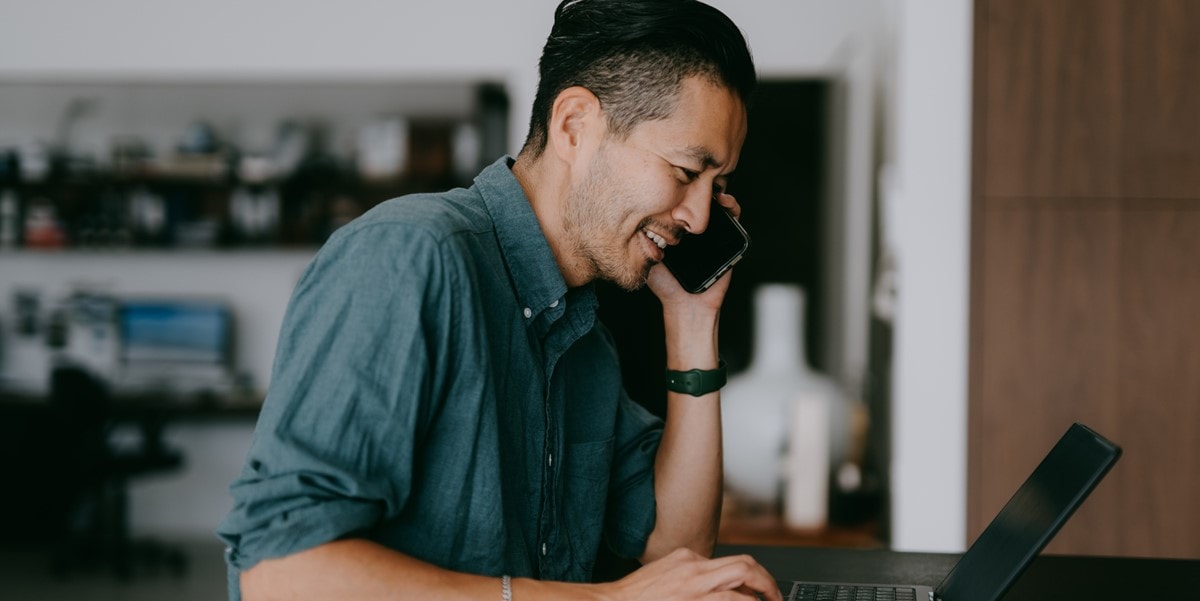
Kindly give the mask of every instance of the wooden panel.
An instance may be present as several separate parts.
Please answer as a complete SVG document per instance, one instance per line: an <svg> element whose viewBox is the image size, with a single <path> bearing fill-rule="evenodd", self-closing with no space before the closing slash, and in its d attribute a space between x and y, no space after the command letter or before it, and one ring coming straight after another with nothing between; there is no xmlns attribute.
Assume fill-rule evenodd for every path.
<svg viewBox="0 0 1200 601"><path fill-rule="evenodd" d="M1113 196L1119 188L1119 127L1095 127L1099 123L1118 125L1122 116L1120 0L993 0L986 2L987 80L980 91L987 96L985 196L1000 196Z"/></svg>
<svg viewBox="0 0 1200 601"><path fill-rule="evenodd" d="M1120 140L1122 193L1124 197L1200 199L1200 2L1193 0L1125 0L1124 82L1125 116L1121 121L1122 133Z"/></svg>
<svg viewBox="0 0 1200 601"><path fill-rule="evenodd" d="M1200 3L1192 0L981 0L976 9L983 11L987 78L976 90L985 97L987 112L982 132L985 141L986 167L982 173L985 196L992 198L1025 197L1090 198L1200 198L1200 76Z"/></svg>
<svg viewBox="0 0 1200 601"><path fill-rule="evenodd" d="M1200 202L1142 202L1131 204L1121 215L1122 234L1118 297L1120 309L1116 341L1119 350L1117 390L1120 401L1119 423L1114 434L1127 449L1122 460L1120 550L1125 554L1200 558L1200 401Z"/></svg>
<svg viewBox="0 0 1200 601"><path fill-rule="evenodd" d="M975 98L974 107L968 533L972 541L1072 420L1088 423L1126 448L1122 461L1050 546L1050 552L1200 558L1200 363L1200 2L1189 0L976 0Z"/></svg>
<svg viewBox="0 0 1200 601"><path fill-rule="evenodd" d="M979 310L973 395L971 489L969 504L969 536L973 541L1071 421L1084 421L1126 448L1122 461L1049 547L1049 552L1110 555L1200 557L1200 424L1200 201L1056 200L1013 200L984 212L977 266L985 273L973 310Z"/></svg>
<svg viewBox="0 0 1200 601"><path fill-rule="evenodd" d="M984 341L973 360L980 365L975 383L972 475L973 495L969 502L969 538L974 539L1072 422L1081 420L1103 433L1113 433L1117 427L1116 354L1113 343L1116 332L1119 212L1113 201L1014 201L1005 207L988 210L984 218L979 264L986 274L973 310L981 312L976 335ZM1119 484L1108 482L1059 536L1059 551L1101 553L1114 550L1117 539L1109 517L1116 514Z"/></svg>

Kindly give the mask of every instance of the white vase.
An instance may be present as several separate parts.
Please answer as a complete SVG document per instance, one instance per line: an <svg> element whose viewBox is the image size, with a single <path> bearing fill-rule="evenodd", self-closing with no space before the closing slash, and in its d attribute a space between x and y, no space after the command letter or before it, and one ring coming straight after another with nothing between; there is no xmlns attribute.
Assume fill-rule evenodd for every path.
<svg viewBox="0 0 1200 601"><path fill-rule="evenodd" d="M727 487L743 499L773 504L783 492L784 518L794 527L818 527L825 522L829 468L841 453L836 442L845 438L834 434L846 420L845 395L831 379L813 370L806 359L804 329L804 290L797 285L767 284L755 291L755 339L751 367L732 377L722 392L722 407L725 481Z"/></svg>

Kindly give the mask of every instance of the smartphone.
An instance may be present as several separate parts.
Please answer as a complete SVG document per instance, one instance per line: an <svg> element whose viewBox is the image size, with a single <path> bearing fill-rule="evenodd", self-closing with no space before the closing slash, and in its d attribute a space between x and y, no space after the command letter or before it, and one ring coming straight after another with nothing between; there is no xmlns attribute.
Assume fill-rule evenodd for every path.
<svg viewBox="0 0 1200 601"><path fill-rule="evenodd" d="M685 235L678 244L665 249L663 262L686 291L699 294L706 290L743 257L750 244L750 237L738 221L713 199L711 208L709 224L703 233L696 235Z"/></svg>

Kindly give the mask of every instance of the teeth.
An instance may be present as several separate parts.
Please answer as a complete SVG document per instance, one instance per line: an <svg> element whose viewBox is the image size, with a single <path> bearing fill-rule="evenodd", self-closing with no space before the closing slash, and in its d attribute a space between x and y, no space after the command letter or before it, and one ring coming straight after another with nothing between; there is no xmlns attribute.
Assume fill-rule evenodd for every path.
<svg viewBox="0 0 1200 601"><path fill-rule="evenodd" d="M647 230L643 230L647 237L653 241L660 249L664 249L667 245L665 238L651 231Z"/></svg>

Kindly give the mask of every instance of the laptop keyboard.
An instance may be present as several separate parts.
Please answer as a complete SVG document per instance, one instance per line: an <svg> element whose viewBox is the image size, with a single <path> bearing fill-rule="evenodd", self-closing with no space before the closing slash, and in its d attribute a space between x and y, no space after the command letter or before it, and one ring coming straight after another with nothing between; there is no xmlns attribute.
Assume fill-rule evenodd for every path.
<svg viewBox="0 0 1200 601"><path fill-rule="evenodd" d="M795 583L789 595L785 588L781 587L787 601L916 601L916 589L900 587L826 584Z"/></svg>

